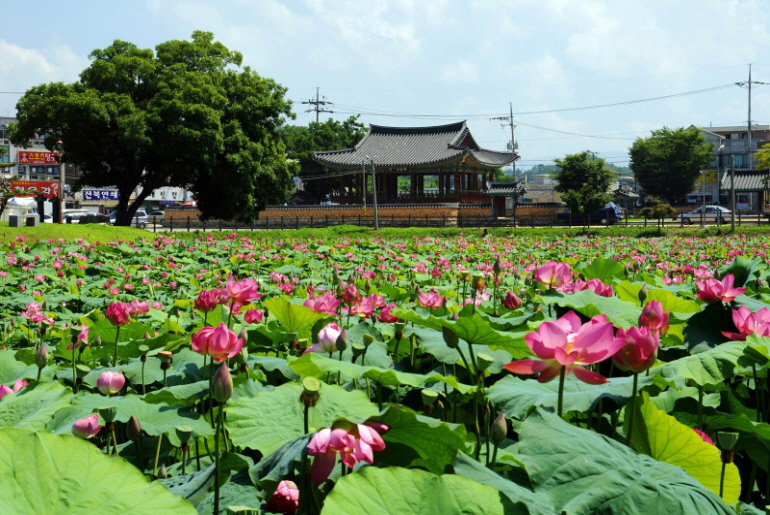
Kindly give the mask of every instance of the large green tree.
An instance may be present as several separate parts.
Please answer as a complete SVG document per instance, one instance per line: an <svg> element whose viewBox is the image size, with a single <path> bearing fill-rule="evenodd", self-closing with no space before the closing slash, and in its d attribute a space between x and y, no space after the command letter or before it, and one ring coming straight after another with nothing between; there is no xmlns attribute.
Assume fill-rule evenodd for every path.
<svg viewBox="0 0 770 515"><path fill-rule="evenodd" d="M291 177L297 166L285 160L285 147L278 133L286 117L292 117L291 103L284 98L286 90L271 79L263 78L248 67L241 67L242 55L215 41L212 33L195 31L190 41L169 41L158 45L154 51L116 40L110 47L92 52L90 66L81 73L79 81L71 84L53 83L36 86L27 91L17 105L19 122L12 127L11 139L16 145L27 146L35 134L45 134L45 147L53 149L58 139L63 142L64 161L78 164L82 172L77 186L116 186L120 193L117 224L127 225L140 205L154 189L163 186L186 186L191 190L204 219L213 217L243 221L253 220L267 204L283 201L291 187ZM128 199L139 186L140 191L132 203Z"/></svg>
<svg viewBox="0 0 770 515"><path fill-rule="evenodd" d="M707 143L702 132L696 128L683 128L673 129L665 128L652 131L651 136L647 138L638 138L630 148L631 167L637 182L648 194L665 200L671 203L684 201L687 194L693 190L700 177L700 172L713 161L713 144Z"/></svg>
<svg viewBox="0 0 770 515"><path fill-rule="evenodd" d="M312 177L331 173L328 169L311 158L314 152L319 151L344 149L353 147L362 139L366 131L364 125L358 121L359 116L351 116L342 122L332 119L322 122L312 122L307 126L286 125L280 128L280 133L286 145L288 158L295 160L300 164L300 177ZM305 189L319 196L328 193L339 186L338 180L313 180L305 181Z"/></svg>
<svg viewBox="0 0 770 515"><path fill-rule="evenodd" d="M612 198L608 193L614 177L614 172L606 167L604 159L597 159L588 152L573 154L568 154L564 158L555 160L555 164L560 170L552 174L557 184L555 189L572 213L585 216L602 208Z"/></svg>

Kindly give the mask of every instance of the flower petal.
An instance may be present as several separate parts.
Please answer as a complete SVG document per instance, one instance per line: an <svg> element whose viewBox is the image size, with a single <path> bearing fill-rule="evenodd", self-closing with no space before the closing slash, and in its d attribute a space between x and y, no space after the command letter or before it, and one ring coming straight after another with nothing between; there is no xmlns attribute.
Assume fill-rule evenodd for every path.
<svg viewBox="0 0 770 515"><path fill-rule="evenodd" d="M596 385L603 384L609 382L607 378L599 374L578 366L573 366L568 369L568 372L573 372L578 379L584 382L589 384Z"/></svg>

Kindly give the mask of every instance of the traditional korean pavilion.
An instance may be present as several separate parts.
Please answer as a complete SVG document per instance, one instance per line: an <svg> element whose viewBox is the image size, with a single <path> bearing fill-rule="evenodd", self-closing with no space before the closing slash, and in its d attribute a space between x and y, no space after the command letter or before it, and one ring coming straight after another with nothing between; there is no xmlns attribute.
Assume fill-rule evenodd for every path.
<svg viewBox="0 0 770 515"><path fill-rule="evenodd" d="M331 194L331 201L343 204L358 204L364 201L362 193L366 190L371 201L371 184L365 185L364 180L370 181L372 166L375 170L377 195L379 203L490 203L490 197L486 193L496 170L519 159L515 152L502 152L483 149L476 143L466 123L464 121L445 125L424 127L391 127L371 125L366 135L355 147L341 150L314 152L313 159L336 172L340 181L339 190Z"/></svg>

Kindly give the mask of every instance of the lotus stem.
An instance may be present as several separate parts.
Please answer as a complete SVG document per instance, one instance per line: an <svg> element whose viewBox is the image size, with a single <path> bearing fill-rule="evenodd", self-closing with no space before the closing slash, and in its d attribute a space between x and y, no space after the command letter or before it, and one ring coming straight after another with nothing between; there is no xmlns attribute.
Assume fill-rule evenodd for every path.
<svg viewBox="0 0 770 515"><path fill-rule="evenodd" d="M309 432L309 405L305 404L307 405L304 405L304 424L303 426L304 430L304 434L308 434Z"/></svg>
<svg viewBox="0 0 770 515"><path fill-rule="evenodd" d="M626 437L627 437L627 445L633 449L632 438L634 419L635 415L638 380L638 373L634 373L633 378L632 394L626 409L630 410L628 414L628 429Z"/></svg>
<svg viewBox="0 0 770 515"><path fill-rule="evenodd" d="M214 508L213 513L217 514L220 513L219 507L220 503L220 489L221 485L220 474L220 447L219 440L223 417L223 405L220 403L215 432L215 481L214 504Z"/></svg>
<svg viewBox="0 0 770 515"><path fill-rule="evenodd" d="M723 460L721 468L720 481L719 494L720 498L724 498L723 492L724 490L724 483L726 468L726 464Z"/></svg>
<svg viewBox="0 0 770 515"><path fill-rule="evenodd" d="M696 385L698 392L698 400L697 413L698 427L701 431L704 429L703 416L703 387L700 385Z"/></svg>
<svg viewBox="0 0 770 515"><path fill-rule="evenodd" d="M195 445L196 453L196 464L197 470L199 473L201 469L200 456L200 451L199 438L196 437Z"/></svg>
<svg viewBox="0 0 770 515"><path fill-rule="evenodd" d="M566 371L566 366L562 365L560 370L559 385L558 394L557 413L560 418L563 414L563 394L564 386Z"/></svg>
<svg viewBox="0 0 770 515"><path fill-rule="evenodd" d="M494 443L493 450L492 458L490 462L488 463L488 467L493 470L496 463L496 462L499 445L496 443Z"/></svg>
<svg viewBox="0 0 770 515"><path fill-rule="evenodd" d="M79 341L73 344L72 353L72 369L73 379L72 377L73 385L73 393L77 393L77 383L76 362L76 358L75 356L76 352L76 348L80 343ZM39 382L41 370L40 368L38 371L38 382Z"/></svg>
<svg viewBox="0 0 770 515"><path fill-rule="evenodd" d="M153 470L153 476L157 478L157 474L159 458L163 436L163 433L161 433L158 438L158 443L157 445L155 458Z"/></svg>
<svg viewBox="0 0 770 515"><path fill-rule="evenodd" d="M114 427L114 423L113 423L111 432L112 434L113 445L114 451L114 453L117 457L119 455L118 444L116 434Z"/></svg>
<svg viewBox="0 0 770 515"><path fill-rule="evenodd" d="M114 365L117 366L118 362L118 347L120 330L121 326L117 325L119 326L116 326L116 338L114 354ZM73 348L73 357L74 355L74 346ZM73 359L74 361L74 356Z"/></svg>

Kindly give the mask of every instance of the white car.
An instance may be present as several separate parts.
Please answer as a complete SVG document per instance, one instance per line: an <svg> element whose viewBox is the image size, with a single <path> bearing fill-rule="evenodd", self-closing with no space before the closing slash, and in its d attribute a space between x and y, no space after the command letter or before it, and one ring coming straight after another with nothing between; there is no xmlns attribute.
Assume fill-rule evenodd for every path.
<svg viewBox="0 0 770 515"><path fill-rule="evenodd" d="M148 215L144 209L138 209L134 215L132 221L131 226L141 228L146 228L148 224ZM108 215L110 219L112 225L114 225L117 217L117 211L114 211Z"/></svg>
<svg viewBox="0 0 770 515"><path fill-rule="evenodd" d="M691 212L678 215L677 219L688 225L695 223L707 222L723 224L729 222L732 218L732 214L730 210L724 207L711 205L711 206L700 207Z"/></svg>

